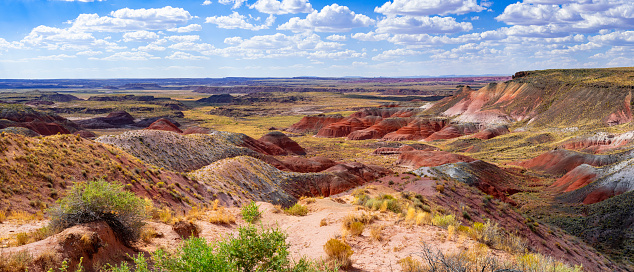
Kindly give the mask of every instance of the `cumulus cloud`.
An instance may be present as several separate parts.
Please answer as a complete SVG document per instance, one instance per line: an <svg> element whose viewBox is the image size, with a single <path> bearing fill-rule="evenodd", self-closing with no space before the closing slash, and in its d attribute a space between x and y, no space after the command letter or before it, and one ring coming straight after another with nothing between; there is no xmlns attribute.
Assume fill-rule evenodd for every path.
<svg viewBox="0 0 634 272"><path fill-rule="evenodd" d="M180 42L169 46L170 49L172 49L180 51L190 51L197 52L205 54L207 54L216 49L213 45L206 43L184 42Z"/></svg>
<svg viewBox="0 0 634 272"><path fill-rule="evenodd" d="M99 55L104 53L102 51L98 51L88 50L86 51L79 52L75 55L82 56L94 56Z"/></svg>
<svg viewBox="0 0 634 272"><path fill-rule="evenodd" d="M71 21L72 26L69 28L73 31L79 31L90 32L94 31L101 32L121 32L139 30L161 30L172 29L179 25L186 24L189 20L193 18L189 12L181 8L174 8L170 6L156 9L133 9L125 8L114 11L107 16L100 16L97 14L80 14L76 19Z"/></svg>
<svg viewBox="0 0 634 272"><path fill-rule="evenodd" d="M380 7L375 7L375 12L390 15L406 15L425 16L434 15L463 14L474 12L479 12L487 9L485 3L478 5L476 0L395 0L392 2L388 1Z"/></svg>
<svg viewBox="0 0 634 272"><path fill-rule="evenodd" d="M370 26L376 21L363 14L357 14L349 9L347 6L341 6L337 4L331 4L333 5L326 6L320 11L314 11L308 15L305 19L301 19L298 17L291 18L288 22L281 25L276 29L281 30L289 30L295 32L311 31L322 32L345 32L349 31L353 28Z"/></svg>
<svg viewBox="0 0 634 272"><path fill-rule="evenodd" d="M183 27L173 28L167 29L167 31L181 33L185 33L189 32L200 31L202 30L202 26L198 24L191 24Z"/></svg>
<svg viewBox="0 0 634 272"><path fill-rule="evenodd" d="M383 52L372 58L372 60L379 61L390 60L394 60L395 58L407 56L421 55L423 52L419 50L408 49L404 48L398 48L400 49L388 50L387 50Z"/></svg>
<svg viewBox="0 0 634 272"><path fill-rule="evenodd" d="M285 14L310 13L314 10L308 0L284 0L280 1L276 0L259 0L254 4L249 7L263 13L280 15Z"/></svg>
<svg viewBox="0 0 634 272"><path fill-rule="evenodd" d="M222 4L226 5L233 4L232 9L236 9L241 7L243 4L247 2L247 0L219 0L219 3Z"/></svg>
<svg viewBox="0 0 634 272"><path fill-rule="evenodd" d="M183 52L177 51L179 52L174 52L172 55L165 57L166 59L179 60L205 60L210 58L203 56L197 56L189 53Z"/></svg>
<svg viewBox="0 0 634 272"><path fill-rule="evenodd" d="M101 59L101 60L114 61L142 61L152 59L160 59L160 57L157 57L150 54L146 52L141 51L138 51L134 52L118 52L110 56Z"/></svg>
<svg viewBox="0 0 634 272"><path fill-rule="evenodd" d="M143 30L140 31L130 32L128 32L123 34L123 40L126 42L146 42L155 40L159 38L159 37L156 33Z"/></svg>
<svg viewBox="0 0 634 272"><path fill-rule="evenodd" d="M205 0L202 4L203 5L211 5L212 3L213 2L209 0Z"/></svg>
<svg viewBox="0 0 634 272"><path fill-rule="evenodd" d="M432 33L454 33L458 32L469 31L473 28L471 22L457 22L455 18L451 17L438 17L401 16L395 17L389 16L377 23L377 32L382 33L405 34Z"/></svg>
<svg viewBox="0 0 634 272"><path fill-rule="evenodd" d="M177 36L172 36L166 37L166 39L172 42L195 42L201 39L199 35L179 35Z"/></svg>
<svg viewBox="0 0 634 272"><path fill-rule="evenodd" d="M379 41L386 40L391 36L387 33L378 34L372 31L371 32L365 33L355 33L351 35L352 38L363 41Z"/></svg>
<svg viewBox="0 0 634 272"><path fill-rule="evenodd" d="M65 59L74 58L76 58L76 56L74 55L60 54L58 55L39 56L35 57L29 59L32 60L37 60L56 61L61 61Z"/></svg>
<svg viewBox="0 0 634 272"><path fill-rule="evenodd" d="M507 6L502 14L496 17L496 20L515 26L541 26L548 27L553 34L563 35L570 32L586 32L597 31L603 29L630 29L634 27L634 3L625 0L603 1L585 1L583 2L535 0L515 3Z"/></svg>
<svg viewBox="0 0 634 272"><path fill-rule="evenodd" d="M347 40L347 36L343 35L340 35L335 34L331 35L325 38L332 41L345 41Z"/></svg>
<svg viewBox="0 0 634 272"><path fill-rule="evenodd" d="M231 15L227 16L219 16L207 17L205 22L217 25L218 28L231 29L244 29L256 31L264 29L268 29L271 25L272 26L276 18L272 15L269 16L262 25L255 25L246 21L248 20L247 16L241 15L237 12L234 11ZM250 18L255 21L260 20L260 18Z"/></svg>

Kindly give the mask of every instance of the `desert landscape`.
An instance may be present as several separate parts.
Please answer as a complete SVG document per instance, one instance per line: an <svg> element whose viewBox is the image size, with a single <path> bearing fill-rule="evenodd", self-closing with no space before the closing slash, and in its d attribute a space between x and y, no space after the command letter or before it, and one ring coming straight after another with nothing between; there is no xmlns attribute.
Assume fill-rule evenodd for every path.
<svg viewBox="0 0 634 272"><path fill-rule="evenodd" d="M1 158L0 267L3 271L147 271L453 271L631 271L633 230L631 165L634 134L632 126L632 68L524 71L507 78L494 77L411 80L340 80L343 87L331 89L319 85L321 80L287 79L280 86L240 87L150 86L85 87L85 91L63 88L35 90L6 89L1 95ZM300 82L309 88L288 90Z"/></svg>

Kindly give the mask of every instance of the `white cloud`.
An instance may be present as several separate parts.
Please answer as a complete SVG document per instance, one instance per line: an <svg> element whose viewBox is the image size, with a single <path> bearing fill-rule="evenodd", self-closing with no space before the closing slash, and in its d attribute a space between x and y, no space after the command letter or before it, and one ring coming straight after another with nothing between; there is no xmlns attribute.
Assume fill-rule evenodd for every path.
<svg viewBox="0 0 634 272"><path fill-rule="evenodd" d="M100 51L87 50L89 51L85 51L79 52L75 55L84 56L94 56L99 55L104 53Z"/></svg>
<svg viewBox="0 0 634 272"><path fill-rule="evenodd" d="M192 51L207 54L216 49L213 45L206 43L183 42L181 42L169 46L170 50L171 49L182 51Z"/></svg>
<svg viewBox="0 0 634 272"><path fill-rule="evenodd" d="M205 0L202 5L211 5L212 3L213 2L209 0Z"/></svg>
<svg viewBox="0 0 634 272"><path fill-rule="evenodd" d="M417 50L402 48L398 48L400 49L388 50L387 50L372 58L372 60L378 61L393 60L396 58L407 56L421 55L424 52Z"/></svg>
<svg viewBox="0 0 634 272"><path fill-rule="evenodd" d="M126 42L144 42L153 41L159 38L159 37L156 33L143 30L141 30L142 31L128 32L123 34L123 40Z"/></svg>
<svg viewBox="0 0 634 272"><path fill-rule="evenodd" d="M168 40L174 42L194 42L200 40L200 36L198 35L180 35L178 36L170 36L165 38Z"/></svg>
<svg viewBox="0 0 634 272"><path fill-rule="evenodd" d="M282 15L283 14L311 13L314 10L308 0L282 0L281 2L277 0L259 0L254 4L249 7L254 8L260 12L270 14Z"/></svg>
<svg viewBox="0 0 634 272"><path fill-rule="evenodd" d="M137 61L142 61L152 59L160 59L160 57L156 57L146 52L138 51L134 52L118 52L110 56L101 59L101 60L116 61L126 61L130 60Z"/></svg>
<svg viewBox="0 0 634 272"><path fill-rule="evenodd" d="M205 60L210 58L203 56L196 56L188 53L177 51L179 52L175 52L171 55L166 57L166 59L179 60Z"/></svg>
<svg viewBox="0 0 634 272"><path fill-rule="evenodd" d="M37 60L56 61L61 61L65 59L74 58L77 56L64 54L60 54L58 55L40 56L30 58L30 60Z"/></svg>
<svg viewBox="0 0 634 272"><path fill-rule="evenodd" d="M496 20L515 26L526 26L530 28L537 26L547 27L553 35L567 35L571 32L585 32L598 31L604 29L630 29L634 28L634 2L623 0L601 1L583 1L579 2L563 1L551 1L541 0L539 1L528 1L515 3L507 6L502 14L496 17Z"/></svg>
<svg viewBox="0 0 634 272"><path fill-rule="evenodd" d="M70 29L73 31L87 31L110 32L121 32L139 30L162 30L175 28L177 25L186 24L189 20L193 18L189 12L181 8L174 8L170 6L156 9L134 9L124 8L111 12L109 16L105 16L101 17L96 14L80 14L75 20L71 21L72 25Z"/></svg>
<svg viewBox="0 0 634 272"><path fill-rule="evenodd" d="M245 3L248 1L246 0L219 0L219 3L224 5L233 4L232 9L236 9L241 7L243 3Z"/></svg>
<svg viewBox="0 0 634 272"><path fill-rule="evenodd" d="M240 37L236 37L238 36L234 37L229 37L224 39L224 43L227 44L233 45L241 43L244 40Z"/></svg>
<svg viewBox="0 0 634 272"><path fill-rule="evenodd" d="M166 49L166 48L157 44L153 43L145 46L141 46L135 49L138 51L146 51L144 52L151 51L165 51Z"/></svg>
<svg viewBox="0 0 634 272"><path fill-rule="evenodd" d="M405 34L434 33L454 33L458 32L469 31L473 28L471 22L457 22L455 18L450 17L402 16L393 17L389 15L388 17L378 22L376 31L380 33Z"/></svg>
<svg viewBox="0 0 634 272"><path fill-rule="evenodd" d="M219 16L207 17L205 22L217 25L218 28L231 29L244 29L256 31L264 29L268 29L271 25L272 26L275 20L275 16L271 15L265 20L264 24L260 25L255 25L251 23L247 22L247 17L238 13L234 11L231 15L227 16ZM251 18L256 21L260 20L260 18Z"/></svg>
<svg viewBox="0 0 634 272"><path fill-rule="evenodd" d="M343 35L340 35L335 34L331 35L325 38L332 41L345 41L347 40L347 36Z"/></svg>
<svg viewBox="0 0 634 272"><path fill-rule="evenodd" d="M378 34L372 31L368 33L355 33L351 35L352 38L363 41L378 41L387 40L390 36L390 35L386 33Z"/></svg>
<svg viewBox="0 0 634 272"><path fill-rule="evenodd" d="M191 24L183 27L173 28L167 29L167 31L173 32L184 33L197 31L201 31L202 30L202 26L198 24Z"/></svg>
<svg viewBox="0 0 634 272"><path fill-rule="evenodd" d="M375 12L390 15L409 15L422 16L437 15L460 14L464 14L472 12L479 12L487 9L485 4L478 5L476 0L395 0L392 2L387 2L380 7L375 7Z"/></svg>
<svg viewBox="0 0 634 272"><path fill-rule="evenodd" d="M345 32L349 31L353 28L370 26L376 21L362 14L356 14L346 6L340 6L337 4L331 4L333 5L325 6L320 12L314 11L307 16L306 19L301 19L297 17L291 18L288 22L281 25L276 29L281 30L289 30L295 32L309 31L324 32Z"/></svg>
<svg viewBox="0 0 634 272"><path fill-rule="evenodd" d="M58 1L73 2L93 2L98 1L96 2L107 1L105 0L60 0Z"/></svg>

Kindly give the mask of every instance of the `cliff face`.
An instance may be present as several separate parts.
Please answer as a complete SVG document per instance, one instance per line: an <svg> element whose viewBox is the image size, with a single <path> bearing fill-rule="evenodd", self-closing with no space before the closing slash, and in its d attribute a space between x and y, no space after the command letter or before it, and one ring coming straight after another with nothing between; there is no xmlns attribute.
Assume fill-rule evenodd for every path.
<svg viewBox="0 0 634 272"><path fill-rule="evenodd" d="M634 82L626 76L630 73L634 74L634 69L607 69L603 70L550 70L534 72L527 72L513 80L502 83L492 83L477 91L465 87L455 96L441 100L425 112L425 114L455 116L457 121L485 123L510 123L518 121L528 120L528 124L534 126L611 126L630 122L632 118L631 108L632 90L634 90ZM619 75L623 80L612 80L614 75Z"/></svg>

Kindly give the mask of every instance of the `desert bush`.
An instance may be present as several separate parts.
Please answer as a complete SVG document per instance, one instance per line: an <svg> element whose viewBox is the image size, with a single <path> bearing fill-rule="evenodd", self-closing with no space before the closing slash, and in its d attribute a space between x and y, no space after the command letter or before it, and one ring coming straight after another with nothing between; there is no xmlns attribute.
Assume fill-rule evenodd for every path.
<svg viewBox="0 0 634 272"><path fill-rule="evenodd" d="M192 236L195 237L199 237L200 231L201 233L201 229L195 222L188 220L180 219L176 221L173 223L172 228L180 237L187 238Z"/></svg>
<svg viewBox="0 0 634 272"><path fill-rule="evenodd" d="M381 212L390 211L397 213L401 213L402 211L398 201L398 199L388 194L383 194L375 198L370 198L366 195L362 195L357 197L354 204L362 205L373 210L380 210Z"/></svg>
<svg viewBox="0 0 634 272"><path fill-rule="evenodd" d="M423 271L423 266L420 261L410 256L407 257L402 259L398 261L400 265L403 272L416 272Z"/></svg>
<svg viewBox="0 0 634 272"><path fill-rule="evenodd" d="M430 225L432 222L432 217L430 213L428 212L420 212L419 214L418 212L415 221L416 225Z"/></svg>
<svg viewBox="0 0 634 272"><path fill-rule="evenodd" d="M209 216L209 222L215 224L231 224L235 223L236 220L234 216L226 211L226 209L222 206L218 206Z"/></svg>
<svg viewBox="0 0 634 272"><path fill-rule="evenodd" d="M582 266L578 265L572 267L568 265L558 261L554 260L553 258L544 256L540 254L532 253L527 254L523 254L517 257L515 263L519 270L529 272L547 271L564 272L579 272L583 271Z"/></svg>
<svg viewBox="0 0 634 272"><path fill-rule="evenodd" d="M284 209L284 212L287 214L295 216L304 216L308 214L308 209L307 207L296 203L292 206L286 209Z"/></svg>
<svg viewBox="0 0 634 272"><path fill-rule="evenodd" d="M329 239L324 246L324 250L327 256L329 261L336 266L340 266L344 268L349 268L352 264L350 257L354 253L351 248L348 244L338 239Z"/></svg>
<svg viewBox="0 0 634 272"><path fill-rule="evenodd" d="M370 230L370 235L373 240L377 241L381 241L383 240L382 233L381 233L384 227L382 226L373 226Z"/></svg>
<svg viewBox="0 0 634 272"><path fill-rule="evenodd" d="M6 219L6 212L4 211L0 211L0 223L3 223Z"/></svg>
<svg viewBox="0 0 634 272"><path fill-rule="evenodd" d="M251 201L250 203L242 207L241 214L244 220L249 223L255 223L261 216L261 212L259 211L259 207L255 202Z"/></svg>
<svg viewBox="0 0 634 272"><path fill-rule="evenodd" d="M431 222L434 226L438 226L443 228L447 228L450 225L454 225L454 226L458 224L457 220L456 220L454 215L447 215L435 214L431 220Z"/></svg>
<svg viewBox="0 0 634 272"><path fill-rule="evenodd" d="M28 265L32 262L33 258L31 254L28 251L24 250L11 254L0 254L0 271L7 272L20 272L27 271Z"/></svg>
<svg viewBox="0 0 634 272"><path fill-rule="evenodd" d="M143 225L143 221L147 216L145 212L146 201L131 193L124 190L121 184L107 182L101 179L77 184L69 191L67 196L57 201L57 206L49 211L52 217L51 224L52 229L64 229L78 224L96 221L105 221L114 231L118 235L122 242L127 243L138 239Z"/></svg>

